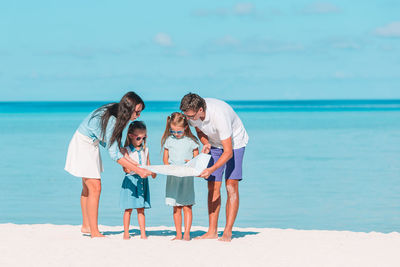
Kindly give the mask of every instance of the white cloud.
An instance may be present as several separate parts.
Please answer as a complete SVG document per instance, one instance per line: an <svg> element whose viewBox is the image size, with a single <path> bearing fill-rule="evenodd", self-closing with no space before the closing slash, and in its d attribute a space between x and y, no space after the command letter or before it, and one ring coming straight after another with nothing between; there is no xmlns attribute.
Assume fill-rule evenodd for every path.
<svg viewBox="0 0 400 267"><path fill-rule="evenodd" d="M199 16L214 16L218 17L237 16L243 16L256 15L256 9L254 5L250 3L237 3L235 6L219 8L209 9L198 9L194 11L194 15Z"/></svg>
<svg viewBox="0 0 400 267"><path fill-rule="evenodd" d="M302 13L307 14L322 14L337 13L341 11L340 8L330 3L326 2L315 2L305 7L302 11Z"/></svg>
<svg viewBox="0 0 400 267"><path fill-rule="evenodd" d="M400 37L400 21L396 21L388 24L382 27L376 29L375 32L376 35L384 37Z"/></svg>
<svg viewBox="0 0 400 267"><path fill-rule="evenodd" d="M254 5L250 3L239 3L235 5L234 9L234 13L238 15L248 15L254 12Z"/></svg>
<svg viewBox="0 0 400 267"><path fill-rule="evenodd" d="M172 46L172 39L168 34L164 33L159 33L154 37L154 41L159 45L164 46Z"/></svg>

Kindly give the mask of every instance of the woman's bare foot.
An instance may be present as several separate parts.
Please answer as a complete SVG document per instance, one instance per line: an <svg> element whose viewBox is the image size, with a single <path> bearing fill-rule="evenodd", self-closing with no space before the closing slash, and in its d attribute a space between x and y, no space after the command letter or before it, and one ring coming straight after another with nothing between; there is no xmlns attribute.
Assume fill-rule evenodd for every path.
<svg viewBox="0 0 400 267"><path fill-rule="evenodd" d="M81 228L81 232L84 233L90 233L90 227L86 227L82 226Z"/></svg>
<svg viewBox="0 0 400 267"><path fill-rule="evenodd" d="M177 235L172 239L171 240L171 241L178 240L182 240L182 235Z"/></svg>
<svg viewBox="0 0 400 267"><path fill-rule="evenodd" d="M147 238L146 234L141 234L141 239L148 239L148 236Z"/></svg>
<svg viewBox="0 0 400 267"><path fill-rule="evenodd" d="M105 237L105 235L104 235L99 232L97 233L93 233L91 234L91 238L100 237Z"/></svg>
<svg viewBox="0 0 400 267"><path fill-rule="evenodd" d="M225 242L231 242L232 236L232 234L225 234L225 233L217 240Z"/></svg>
<svg viewBox="0 0 400 267"><path fill-rule="evenodd" d="M203 235L195 238L196 239L214 239L218 238L218 234L215 232L216 233L212 232L208 232Z"/></svg>
<svg viewBox="0 0 400 267"><path fill-rule="evenodd" d="M183 240L188 241L190 241L191 240L190 235L191 234L187 235L185 234L183 238Z"/></svg>

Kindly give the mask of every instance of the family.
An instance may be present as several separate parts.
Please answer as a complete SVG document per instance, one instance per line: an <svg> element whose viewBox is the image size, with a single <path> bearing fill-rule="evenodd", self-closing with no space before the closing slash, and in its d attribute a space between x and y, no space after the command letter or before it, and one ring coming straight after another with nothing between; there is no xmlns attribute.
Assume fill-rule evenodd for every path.
<svg viewBox="0 0 400 267"><path fill-rule="evenodd" d="M83 219L81 232L90 233L91 237L103 237L98 228L98 211L101 188L101 173L103 169L99 149L99 144L107 149L111 158L123 167L125 173L120 194L120 206L123 211L124 239L129 239L129 227L132 210L136 209L142 239L146 239L144 210L151 207L148 177L156 178L156 174L139 166L150 165L149 152L146 142L147 132L145 122L136 120L145 108L145 102L135 92L128 92L121 98L120 102L107 104L96 109L83 120L70 141L66 161L65 170L74 176L82 178L82 191L80 199ZM221 205L221 186L224 175L227 194L226 213L226 224L220 241L231 241L232 230L239 206L239 182L242 178L243 157L248 140L248 136L242 122L230 105L223 101L212 98L203 98L191 92L182 98L179 112L175 112L168 116L165 131L161 139L163 150L163 164L181 165L199 154L200 141L202 145L201 152L210 154L211 158L207 168L198 176L207 180L208 188L208 206L209 224L208 231L197 239L218 239L218 218ZM176 239L190 240L190 230L192 222L192 207L195 203L194 194L194 177L167 176L166 187L166 204L173 207L173 217L176 229ZM122 133L129 124L126 141L122 144ZM182 234L182 211L184 216L184 234ZM195 127L197 137L193 134L189 126Z"/></svg>

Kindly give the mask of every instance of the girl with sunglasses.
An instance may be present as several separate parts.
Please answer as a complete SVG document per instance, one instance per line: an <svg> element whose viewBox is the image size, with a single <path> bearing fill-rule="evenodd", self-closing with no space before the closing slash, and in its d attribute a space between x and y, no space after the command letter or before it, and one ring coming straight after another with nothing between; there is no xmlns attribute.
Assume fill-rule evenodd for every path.
<svg viewBox="0 0 400 267"><path fill-rule="evenodd" d="M165 165L171 164L178 165L182 165L199 154L199 143L197 139L192 133L189 127L186 117L182 113L174 112L167 119L166 128L161 140L161 144L164 149L163 156L163 161ZM192 222L192 207L195 203L194 182L194 177L185 177L167 176L166 187L166 204L173 207L173 217L176 230L176 236L173 240L182 240L182 209L184 216L184 224L185 230L183 239L189 241L190 239L190 230Z"/></svg>
<svg viewBox="0 0 400 267"><path fill-rule="evenodd" d="M151 207L150 202L150 194L147 176L143 178L134 172L126 173L126 174L122 184L120 195L120 205L124 212L123 220L124 228L124 232L123 239L130 239L129 230L132 209L137 209L138 221L142 239L147 239L145 228L145 218L144 209L147 209ZM141 121L134 121L129 126L126 140L124 145L125 151L125 157L136 162L140 165L150 165L148 147L146 147L146 142L147 132L146 125ZM157 174L152 173L151 175L154 179Z"/></svg>

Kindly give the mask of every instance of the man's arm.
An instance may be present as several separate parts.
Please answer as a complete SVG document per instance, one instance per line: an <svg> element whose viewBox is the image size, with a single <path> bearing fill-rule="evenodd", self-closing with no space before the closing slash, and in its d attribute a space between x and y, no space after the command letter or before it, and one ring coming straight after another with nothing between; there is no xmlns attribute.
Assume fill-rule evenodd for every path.
<svg viewBox="0 0 400 267"><path fill-rule="evenodd" d="M230 137L222 141L221 139L221 141L223 148L223 153L214 165L204 170L203 171L200 175L200 177L205 178L207 179L213 172L224 165L228 160L232 158L233 154L232 142L232 138Z"/></svg>

